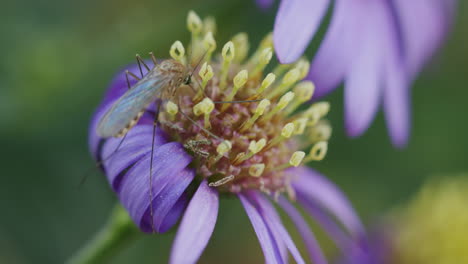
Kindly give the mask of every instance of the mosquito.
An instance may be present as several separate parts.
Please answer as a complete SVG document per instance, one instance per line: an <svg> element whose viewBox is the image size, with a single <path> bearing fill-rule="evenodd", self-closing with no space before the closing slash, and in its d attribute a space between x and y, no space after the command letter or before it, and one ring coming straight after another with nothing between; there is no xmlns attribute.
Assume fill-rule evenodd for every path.
<svg viewBox="0 0 468 264"><path fill-rule="evenodd" d="M192 85L192 74L200 64L204 56L200 60L191 72L189 65L188 67L178 61L173 59L168 59L158 63L153 53L149 53L154 64L152 70L148 67L142 58L138 55L136 57L141 75L141 79L131 72L126 71L127 84L129 88L113 105L104 115L99 122L97 128L97 133L101 138L122 137L122 139L112 154L107 157L103 161L116 153L123 142L127 133L132 127L136 125L143 114L151 103L156 102L156 109L154 118L150 164L149 181L150 186L152 186L154 143L156 129L161 103L168 100L174 101L179 104L178 100L174 100L176 96L178 88L184 85ZM218 139L220 138L198 124L182 111L179 111L182 115L205 132L211 137ZM150 188L150 211L151 219L153 219L153 210L152 206L153 194L152 188ZM137 80L137 83L130 87L129 76ZM145 67L148 72L144 77L141 64ZM233 103L239 101L220 101L215 103ZM261 100L246 100L245 102L255 102ZM154 233L154 222L151 220L152 227Z"/></svg>

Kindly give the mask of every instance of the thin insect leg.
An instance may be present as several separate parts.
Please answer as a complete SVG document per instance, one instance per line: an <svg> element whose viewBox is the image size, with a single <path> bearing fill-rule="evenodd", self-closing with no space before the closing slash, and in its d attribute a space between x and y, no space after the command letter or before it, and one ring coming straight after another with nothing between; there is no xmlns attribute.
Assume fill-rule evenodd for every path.
<svg viewBox="0 0 468 264"><path fill-rule="evenodd" d="M152 142L150 160L150 165L149 184L150 188L149 192L150 206L150 218L152 230L153 233L155 233L154 221L153 200L153 195L154 197L153 190L153 176L152 178L153 172L153 167L154 147L155 137L156 131L156 127L158 120L159 113L161 102L159 102L157 106L153 124L152 137Z"/></svg>
<svg viewBox="0 0 468 264"><path fill-rule="evenodd" d="M180 113L185 117L192 123L199 128L214 138L219 140L223 140L222 139L211 132L199 124L191 118L181 110L178 112ZM180 99L179 101L178 108L181 109L180 104Z"/></svg>
<svg viewBox="0 0 468 264"><path fill-rule="evenodd" d="M116 154L122 145L127 135L128 134L125 134L114 151L108 156L106 158L99 160L101 161L96 162L95 166L89 169L81 179L79 184L80 186L84 184L92 171L97 168L98 168L102 165L108 160L114 156L114 154Z"/></svg>
<svg viewBox="0 0 468 264"><path fill-rule="evenodd" d="M153 52L149 52L149 54L155 66L157 63L157 61L155 56Z"/></svg>
<svg viewBox="0 0 468 264"><path fill-rule="evenodd" d="M149 67L144 61L138 53L136 56L137 61L142 64L144 65L144 67L148 70L146 71L150 71L150 68ZM140 69L141 71L141 66Z"/></svg>
<svg viewBox="0 0 468 264"><path fill-rule="evenodd" d="M131 72L127 70L126 69L126 74L131 76L138 81L142 79L136 76L136 75Z"/></svg>
<svg viewBox="0 0 468 264"><path fill-rule="evenodd" d="M213 103L217 104L228 103L245 103L254 102L258 102L264 99L257 99L255 100L247 100L231 101L214 101Z"/></svg>

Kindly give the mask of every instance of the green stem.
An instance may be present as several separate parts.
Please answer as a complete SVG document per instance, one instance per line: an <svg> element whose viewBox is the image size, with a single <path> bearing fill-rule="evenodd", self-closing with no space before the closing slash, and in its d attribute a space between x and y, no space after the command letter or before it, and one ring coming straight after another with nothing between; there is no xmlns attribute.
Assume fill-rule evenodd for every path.
<svg viewBox="0 0 468 264"><path fill-rule="evenodd" d="M122 247L129 242L139 233L137 228L136 228L125 210L118 204L113 210L105 226L97 233L93 239L89 241L86 245L71 257L65 264L81 264L104 263L109 260L112 256L116 255Z"/></svg>

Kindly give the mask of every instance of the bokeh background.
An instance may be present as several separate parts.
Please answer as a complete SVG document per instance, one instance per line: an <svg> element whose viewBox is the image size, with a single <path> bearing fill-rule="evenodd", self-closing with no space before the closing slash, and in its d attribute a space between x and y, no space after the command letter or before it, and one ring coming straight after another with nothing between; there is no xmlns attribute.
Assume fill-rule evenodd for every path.
<svg viewBox="0 0 468 264"><path fill-rule="evenodd" d="M218 23L218 47L239 31L248 32L253 46L272 28L276 7L267 12L261 12L251 0L220 1L216 0L135 0L91 1L49 0L45 1L17 0L3 2L0 11L0 161L1 165L0 198L0 263L61 263L89 239L105 222L116 200L104 177L96 170L83 186L79 185L80 180L94 164L87 150L87 136L88 122L103 93L116 70L133 61L135 53L145 54L153 50L158 57L167 57L170 45L176 40L189 41L185 21L188 10L193 9L201 16L214 15ZM363 137L351 141L345 136L343 126L342 90L338 90L326 99L333 103L330 116L334 129L328 156L325 161L312 165L338 184L347 193L366 223L371 223L377 216L406 201L428 177L468 171L468 124L467 120L468 76L468 1L461 0L454 29L447 43L415 83L413 93L413 131L409 146L402 150L395 150L389 142L382 113ZM214 235L200 263L263 263L263 256L252 228L239 202L233 199L226 199L221 202L221 209ZM175 231L163 235L143 236L122 250L110 263L166 263ZM323 239L328 251L332 252L329 241ZM309 51L309 58L314 54L313 46Z"/></svg>

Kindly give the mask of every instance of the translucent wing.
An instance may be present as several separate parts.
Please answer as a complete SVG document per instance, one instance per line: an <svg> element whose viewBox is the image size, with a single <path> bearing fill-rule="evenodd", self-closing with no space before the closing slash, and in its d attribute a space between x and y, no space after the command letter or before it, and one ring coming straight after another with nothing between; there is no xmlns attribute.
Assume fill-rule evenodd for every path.
<svg viewBox="0 0 468 264"><path fill-rule="evenodd" d="M145 108L152 102L154 102L158 97L162 89L164 89L169 83L171 76L155 73L149 78L147 76L138 82L120 98L113 105L106 113L100 121L97 130L98 135L105 138L115 136L121 131Z"/></svg>

